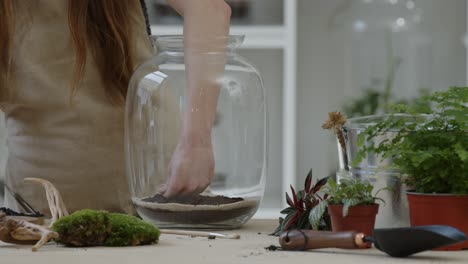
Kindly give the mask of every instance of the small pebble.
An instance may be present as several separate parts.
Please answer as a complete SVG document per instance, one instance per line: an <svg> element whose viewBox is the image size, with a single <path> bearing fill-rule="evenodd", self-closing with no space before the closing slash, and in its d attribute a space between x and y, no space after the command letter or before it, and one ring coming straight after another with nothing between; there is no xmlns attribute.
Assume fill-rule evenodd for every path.
<svg viewBox="0 0 468 264"><path fill-rule="evenodd" d="M279 250L282 248L274 245L271 245L267 247L264 248L269 251L274 251Z"/></svg>

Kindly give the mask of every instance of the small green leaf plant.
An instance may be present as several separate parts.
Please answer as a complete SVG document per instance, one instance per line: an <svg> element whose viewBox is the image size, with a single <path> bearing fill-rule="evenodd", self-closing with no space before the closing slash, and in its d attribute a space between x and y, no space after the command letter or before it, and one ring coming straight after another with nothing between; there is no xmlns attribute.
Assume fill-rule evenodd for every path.
<svg viewBox="0 0 468 264"><path fill-rule="evenodd" d="M343 204L343 217L348 216L349 207L361 205L375 205L377 200L384 202L384 200L378 197L379 192L383 190L391 190L388 187L377 190L375 194L373 194L373 186L369 181L360 179L353 177L348 177L340 179L339 184L332 179L329 179L327 184L322 187L322 190L327 197L327 198L320 201L310 212L309 219L312 229L319 230L320 220L327 209L328 205L333 204Z"/></svg>
<svg viewBox="0 0 468 264"><path fill-rule="evenodd" d="M370 153L376 153L383 159L388 159L392 161L392 166L400 170L404 176L405 183L419 193L444 193L464 195L468 194L468 87L453 87L445 91L436 92L425 97L426 101L433 107L430 115L424 115L412 108L405 105L393 105L392 108L395 113L385 115L382 120L367 127L358 137L357 143L359 150L353 162L354 167ZM390 137L380 137L388 132L393 132L394 136Z"/></svg>
<svg viewBox="0 0 468 264"><path fill-rule="evenodd" d="M291 185L291 192L292 196L289 196L286 192L286 201L289 206L281 211L281 213L286 215L284 218L280 216L278 228L271 234L277 236L286 231L292 229L312 229L308 218L311 210L323 200L327 199L327 195L321 196L318 192L327 182L329 178L323 178L317 181L315 185L312 186L312 170L310 170L306 177L303 190L296 191ZM327 212L325 211L318 220L317 229L322 230L331 230L331 225L330 218Z"/></svg>

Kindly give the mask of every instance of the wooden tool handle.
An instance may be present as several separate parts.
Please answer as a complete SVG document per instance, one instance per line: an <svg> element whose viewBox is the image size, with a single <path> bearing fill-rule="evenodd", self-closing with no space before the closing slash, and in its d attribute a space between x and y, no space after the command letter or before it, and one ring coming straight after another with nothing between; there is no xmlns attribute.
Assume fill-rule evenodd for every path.
<svg viewBox="0 0 468 264"><path fill-rule="evenodd" d="M279 242L282 248L288 250L306 250L324 248L339 248L348 249L365 248L369 246L364 240L364 234L352 231L346 232L313 231L311 230L299 230L294 230L286 231L279 237Z"/></svg>

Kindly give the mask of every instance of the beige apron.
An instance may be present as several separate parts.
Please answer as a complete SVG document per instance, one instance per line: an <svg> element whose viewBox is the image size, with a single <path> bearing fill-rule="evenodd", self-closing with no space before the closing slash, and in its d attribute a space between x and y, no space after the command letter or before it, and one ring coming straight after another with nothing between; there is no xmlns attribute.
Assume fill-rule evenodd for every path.
<svg viewBox="0 0 468 264"><path fill-rule="evenodd" d="M7 184L35 208L41 212L48 213L45 194L41 186L23 182L23 178L34 177L46 179L55 184L61 193L69 211L88 208L130 212L132 208L125 170L124 145L124 110L113 106L107 100L102 82L92 56L88 55L85 73L73 105L69 105L70 87L74 62L74 52L68 26L68 0L30 0L19 7L18 22L15 33L13 56L15 75L15 100L10 102L3 102L7 128L9 156L7 164ZM135 44L138 64L152 56L152 49L146 32L143 13L132 14L132 21L135 25ZM8 194L5 198L6 206L16 208L14 200Z"/></svg>

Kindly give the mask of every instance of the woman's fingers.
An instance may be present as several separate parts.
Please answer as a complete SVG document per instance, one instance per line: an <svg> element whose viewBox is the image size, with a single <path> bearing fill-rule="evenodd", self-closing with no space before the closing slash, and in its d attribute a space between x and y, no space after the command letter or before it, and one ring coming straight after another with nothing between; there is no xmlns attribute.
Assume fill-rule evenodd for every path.
<svg viewBox="0 0 468 264"><path fill-rule="evenodd" d="M188 195L195 195L204 191L210 183L214 173L214 161L213 150L211 144L205 146L201 146L189 144L184 144L182 141L177 147L172 157L169 165L168 174L166 185L160 188L161 193L167 198L179 195L187 196Z"/></svg>
<svg viewBox="0 0 468 264"><path fill-rule="evenodd" d="M167 198L171 198L172 197L181 195L182 196L194 195L198 194L202 192L208 187L209 183L203 182L195 182L191 181L187 182L174 182L170 181L169 183L160 189L162 194Z"/></svg>

